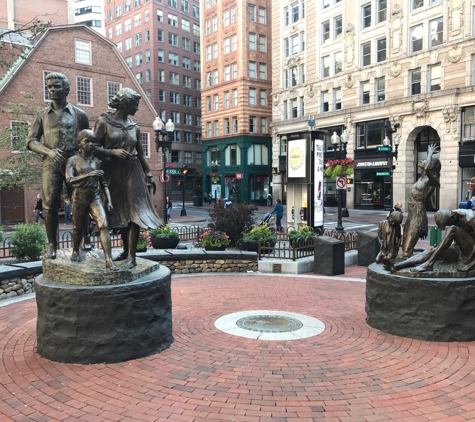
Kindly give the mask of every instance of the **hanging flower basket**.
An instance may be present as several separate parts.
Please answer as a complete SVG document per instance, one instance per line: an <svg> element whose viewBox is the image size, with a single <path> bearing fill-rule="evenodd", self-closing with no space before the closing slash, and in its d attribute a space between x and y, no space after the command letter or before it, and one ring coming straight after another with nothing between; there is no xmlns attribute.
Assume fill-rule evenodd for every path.
<svg viewBox="0 0 475 422"><path fill-rule="evenodd" d="M214 183L218 183L220 181L220 177L218 173L214 172L210 174L211 182Z"/></svg>
<svg viewBox="0 0 475 422"><path fill-rule="evenodd" d="M350 176L354 174L354 169L355 163L352 158L346 158L343 159L328 160L326 164L325 175L326 176L331 178L331 180L335 180L339 177L343 177Z"/></svg>

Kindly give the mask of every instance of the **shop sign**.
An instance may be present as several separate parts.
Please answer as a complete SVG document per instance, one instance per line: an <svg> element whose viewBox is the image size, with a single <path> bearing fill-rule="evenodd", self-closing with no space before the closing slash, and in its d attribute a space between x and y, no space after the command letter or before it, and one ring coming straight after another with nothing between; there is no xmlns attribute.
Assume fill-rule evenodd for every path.
<svg viewBox="0 0 475 422"><path fill-rule="evenodd" d="M272 167L272 174L278 174L279 172L277 167Z"/></svg>
<svg viewBox="0 0 475 422"><path fill-rule="evenodd" d="M241 173L236 173L236 180L242 180L243 176L243 174Z"/></svg>
<svg viewBox="0 0 475 422"><path fill-rule="evenodd" d="M167 174L181 174L181 170L179 169L173 169L167 168L166 171Z"/></svg>
<svg viewBox="0 0 475 422"><path fill-rule="evenodd" d="M381 172L376 172L376 177L380 177L391 176L391 172L389 171L379 171Z"/></svg>
<svg viewBox="0 0 475 422"><path fill-rule="evenodd" d="M375 160L373 161L358 161L356 164L356 168L379 167L385 167L389 166L389 164L388 160Z"/></svg>
<svg viewBox="0 0 475 422"><path fill-rule="evenodd" d="M379 146L381 147L377 147L377 151L384 152L390 152L392 148L390 147L392 146Z"/></svg>

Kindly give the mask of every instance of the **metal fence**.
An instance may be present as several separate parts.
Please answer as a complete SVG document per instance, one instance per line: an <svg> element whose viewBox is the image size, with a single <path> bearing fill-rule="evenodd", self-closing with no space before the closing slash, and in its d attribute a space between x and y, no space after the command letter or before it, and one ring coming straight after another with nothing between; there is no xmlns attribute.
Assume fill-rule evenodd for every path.
<svg viewBox="0 0 475 422"><path fill-rule="evenodd" d="M300 258L314 256L314 239L309 239L307 240L300 240L291 243L287 241L279 241L273 246L264 244L264 242L259 242L258 249L258 259L267 258L286 259L290 259L294 261Z"/></svg>

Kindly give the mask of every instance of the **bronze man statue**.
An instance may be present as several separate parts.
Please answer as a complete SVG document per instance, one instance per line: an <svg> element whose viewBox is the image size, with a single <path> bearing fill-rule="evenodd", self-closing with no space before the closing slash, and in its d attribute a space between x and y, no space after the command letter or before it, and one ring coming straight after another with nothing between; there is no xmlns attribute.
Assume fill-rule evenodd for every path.
<svg viewBox="0 0 475 422"><path fill-rule="evenodd" d="M383 255L391 259L397 258L401 242L401 224L403 220L403 213L399 211L392 211L389 215L386 220L380 222L378 228L378 237L381 244L381 248L376 260L377 263L381 262L381 256Z"/></svg>
<svg viewBox="0 0 475 422"><path fill-rule="evenodd" d="M67 159L77 153L78 149L77 136L81 130L89 128L89 121L85 112L75 107L66 100L70 90L69 80L62 73L51 73L46 76L46 85L52 104L38 112L29 130L27 144L28 149L43 156L42 173L43 213L48 240L48 250L43 257L55 259L58 241L58 230L59 218L58 214L61 204L61 193L63 182L65 178L65 167Z"/></svg>
<svg viewBox="0 0 475 422"><path fill-rule="evenodd" d="M93 216L100 231L100 239L106 262L106 266L112 270L118 270L111 257L111 253L110 236L105 209L102 203L101 194L101 187L107 202L107 208L110 213L113 210L109 190L105 181L104 176L99 159L92 155L95 147L95 143L96 139L93 131L87 129L79 132L78 136L78 140L80 148L80 153L68 159L66 166L66 179L68 184L73 188L72 199L73 203L72 207L73 219L73 249L71 260L78 262L80 261L79 248L81 240L85 227L86 217L90 214Z"/></svg>

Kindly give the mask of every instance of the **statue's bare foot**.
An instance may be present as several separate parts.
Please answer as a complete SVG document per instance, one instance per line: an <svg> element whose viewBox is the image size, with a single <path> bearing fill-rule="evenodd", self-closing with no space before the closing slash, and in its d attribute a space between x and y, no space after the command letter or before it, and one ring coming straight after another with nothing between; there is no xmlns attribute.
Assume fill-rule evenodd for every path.
<svg viewBox="0 0 475 422"><path fill-rule="evenodd" d="M113 259L113 261L120 261L125 260L128 256L127 252L124 250L123 252Z"/></svg>
<svg viewBox="0 0 475 422"><path fill-rule="evenodd" d="M48 246L48 250L45 252L44 257L44 258L51 259L56 259L56 248L54 245L50 244Z"/></svg>
<svg viewBox="0 0 475 422"><path fill-rule="evenodd" d="M396 270L395 266L387 256L383 254L382 253L380 258L383 265L386 270L392 272L390 273L394 273Z"/></svg>
<svg viewBox="0 0 475 422"><path fill-rule="evenodd" d="M434 266L426 263L428 262L421 264L415 267L414 266L414 271L419 272L432 271Z"/></svg>
<svg viewBox="0 0 475 422"><path fill-rule="evenodd" d="M80 262L80 257L77 251L73 251L71 257L71 261L76 262Z"/></svg>
<svg viewBox="0 0 475 422"><path fill-rule="evenodd" d="M112 260L113 259L110 259L106 260L106 267L113 271L119 271L119 266L118 268Z"/></svg>
<svg viewBox="0 0 475 422"><path fill-rule="evenodd" d="M137 265L135 257L129 257L121 267L124 269L131 269L135 267Z"/></svg>

